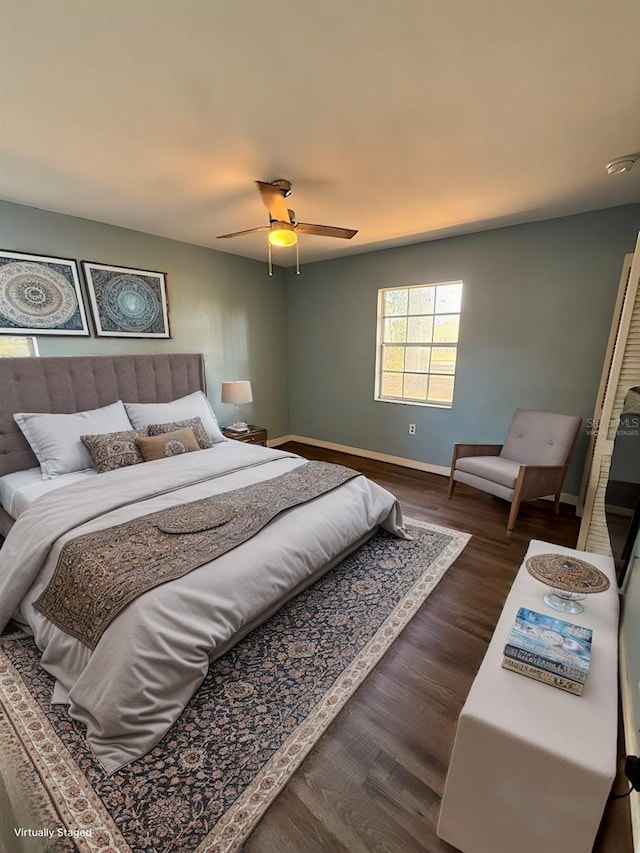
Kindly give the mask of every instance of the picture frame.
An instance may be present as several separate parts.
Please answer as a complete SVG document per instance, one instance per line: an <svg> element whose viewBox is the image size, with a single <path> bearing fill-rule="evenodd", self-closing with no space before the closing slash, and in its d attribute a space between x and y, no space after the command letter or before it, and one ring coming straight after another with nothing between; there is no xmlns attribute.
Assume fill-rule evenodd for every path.
<svg viewBox="0 0 640 853"><path fill-rule="evenodd" d="M63 335L86 336L90 335L76 260L8 250L0 250L0 334L21 335Z"/></svg>
<svg viewBox="0 0 640 853"><path fill-rule="evenodd" d="M166 273L104 264L83 260L82 266L97 337L144 338L170 338L166 281Z"/></svg>

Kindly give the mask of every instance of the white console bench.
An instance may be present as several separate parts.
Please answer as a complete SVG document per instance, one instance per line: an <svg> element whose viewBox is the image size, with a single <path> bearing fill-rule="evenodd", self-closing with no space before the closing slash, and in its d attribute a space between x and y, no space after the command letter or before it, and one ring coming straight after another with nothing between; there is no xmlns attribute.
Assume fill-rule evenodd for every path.
<svg viewBox="0 0 640 853"><path fill-rule="evenodd" d="M617 676L619 602L613 559L532 540L526 555L557 553L578 557L592 563L609 577L612 586L605 592L586 596L582 615L565 614L549 608L544 602L545 586L529 575L523 563L517 575L485 656L459 718L455 742L445 786L437 832L442 839L466 853L590 853L615 774L618 714ZM501 668L504 644L520 606L593 629L590 671L581 697Z"/></svg>

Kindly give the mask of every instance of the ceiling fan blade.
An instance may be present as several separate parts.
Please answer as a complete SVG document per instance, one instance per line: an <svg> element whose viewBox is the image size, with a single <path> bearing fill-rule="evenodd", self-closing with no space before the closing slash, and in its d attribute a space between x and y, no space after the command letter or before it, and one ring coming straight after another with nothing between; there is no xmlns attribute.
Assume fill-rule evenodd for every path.
<svg viewBox="0 0 640 853"><path fill-rule="evenodd" d="M230 238L252 233L261 231L268 230L270 226L262 226L240 231L222 235L218 235L216 239Z"/></svg>
<svg viewBox="0 0 640 853"><path fill-rule="evenodd" d="M302 233L310 234L314 235L347 239L351 239L358 233L357 229L350 229L332 226L320 225L298 222L296 225L296 230Z"/></svg>
<svg viewBox="0 0 640 853"><path fill-rule="evenodd" d="M271 219L286 222L290 222L288 209L282 191L277 187L272 184L256 181L263 202L269 212Z"/></svg>

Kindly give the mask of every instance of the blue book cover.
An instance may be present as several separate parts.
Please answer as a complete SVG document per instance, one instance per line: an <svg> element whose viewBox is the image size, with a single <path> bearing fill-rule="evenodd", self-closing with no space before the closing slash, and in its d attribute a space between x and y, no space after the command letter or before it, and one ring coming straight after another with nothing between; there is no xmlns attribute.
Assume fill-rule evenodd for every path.
<svg viewBox="0 0 640 853"><path fill-rule="evenodd" d="M591 653L592 635L591 629L580 626L521 607L506 642L504 653L506 657L531 665L579 683L584 684L588 673Z"/></svg>

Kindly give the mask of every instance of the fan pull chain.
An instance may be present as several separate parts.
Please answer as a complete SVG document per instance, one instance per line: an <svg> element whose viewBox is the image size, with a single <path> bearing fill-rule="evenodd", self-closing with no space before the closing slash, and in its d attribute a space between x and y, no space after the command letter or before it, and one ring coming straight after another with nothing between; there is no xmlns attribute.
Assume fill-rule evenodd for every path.
<svg viewBox="0 0 640 853"><path fill-rule="evenodd" d="M299 251L299 242L296 242L296 275L300 275Z"/></svg>
<svg viewBox="0 0 640 853"><path fill-rule="evenodd" d="M268 242L268 265L269 273L268 271L269 276L273 276L272 267L272 249L271 244L272 243Z"/></svg>

